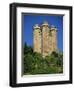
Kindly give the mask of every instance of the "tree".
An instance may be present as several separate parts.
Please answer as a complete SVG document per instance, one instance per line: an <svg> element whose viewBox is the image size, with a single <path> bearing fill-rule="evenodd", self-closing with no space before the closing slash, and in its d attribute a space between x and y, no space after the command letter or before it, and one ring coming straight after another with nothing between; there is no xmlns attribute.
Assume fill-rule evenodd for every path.
<svg viewBox="0 0 74 90"><path fill-rule="evenodd" d="M24 61L23 61L24 63L23 67L24 65L24 74L49 74L58 73L62 73L63 71L63 55L60 51L60 53L54 52L51 53L53 54L46 56L44 59L41 54L36 52L33 52L33 48L29 46L25 43L24 48Z"/></svg>
<svg viewBox="0 0 74 90"><path fill-rule="evenodd" d="M33 52L33 50L31 46L28 46L25 42L24 47L24 55L30 53L32 54Z"/></svg>

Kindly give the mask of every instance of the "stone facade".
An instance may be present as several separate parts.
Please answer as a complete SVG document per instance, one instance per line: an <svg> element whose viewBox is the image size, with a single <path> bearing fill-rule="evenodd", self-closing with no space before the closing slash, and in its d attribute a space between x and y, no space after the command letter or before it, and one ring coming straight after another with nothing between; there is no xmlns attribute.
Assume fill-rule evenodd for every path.
<svg viewBox="0 0 74 90"><path fill-rule="evenodd" d="M37 52L42 54L43 56L44 57L51 54L52 52L57 50L57 27L56 29L53 25L51 26L47 23L49 22L44 22L40 27L37 23L34 27L34 33L33 31L34 40L34 52Z"/></svg>
<svg viewBox="0 0 74 90"><path fill-rule="evenodd" d="M34 27L34 33L33 31L34 38L33 36L34 42L34 52L42 53L41 52L41 30L39 26L38 25L37 23Z"/></svg>

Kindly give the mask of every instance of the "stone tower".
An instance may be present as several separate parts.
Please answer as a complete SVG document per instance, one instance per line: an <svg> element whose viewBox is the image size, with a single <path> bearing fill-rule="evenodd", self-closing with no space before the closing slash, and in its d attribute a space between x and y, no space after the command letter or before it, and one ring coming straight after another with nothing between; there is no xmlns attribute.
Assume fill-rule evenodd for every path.
<svg viewBox="0 0 74 90"><path fill-rule="evenodd" d="M42 55L44 56L48 55L49 51L49 26L47 22L44 22L42 25Z"/></svg>
<svg viewBox="0 0 74 90"><path fill-rule="evenodd" d="M42 53L41 52L41 32L40 28L38 24L37 23L34 27L34 32L33 33L34 39L33 37L34 41L33 40L34 43L34 52Z"/></svg>
<svg viewBox="0 0 74 90"><path fill-rule="evenodd" d="M52 43L51 47L52 45L51 52L58 50L56 49L58 49L57 46L57 28L56 27L52 25L51 28L51 37Z"/></svg>
<svg viewBox="0 0 74 90"><path fill-rule="evenodd" d="M52 52L57 50L57 27L56 29L53 25L51 26L47 23L49 22L44 22L41 26L41 28L37 23L34 27L34 33L33 31L34 37L34 52L37 52L42 54L43 56L44 57L51 54Z"/></svg>

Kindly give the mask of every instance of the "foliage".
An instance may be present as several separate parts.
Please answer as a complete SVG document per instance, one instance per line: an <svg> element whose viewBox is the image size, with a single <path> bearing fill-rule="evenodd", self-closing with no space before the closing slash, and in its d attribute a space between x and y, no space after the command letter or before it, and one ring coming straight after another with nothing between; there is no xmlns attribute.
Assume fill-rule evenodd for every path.
<svg viewBox="0 0 74 90"><path fill-rule="evenodd" d="M24 69L23 73L24 71L24 74L50 74L59 73L63 73L63 54L61 52L57 53L58 52L52 52L52 54L48 56L47 55L44 59L40 53L33 52L33 51L32 47L28 46L27 45L26 43L24 46L24 60L23 58L24 62L23 60L24 64L23 62Z"/></svg>

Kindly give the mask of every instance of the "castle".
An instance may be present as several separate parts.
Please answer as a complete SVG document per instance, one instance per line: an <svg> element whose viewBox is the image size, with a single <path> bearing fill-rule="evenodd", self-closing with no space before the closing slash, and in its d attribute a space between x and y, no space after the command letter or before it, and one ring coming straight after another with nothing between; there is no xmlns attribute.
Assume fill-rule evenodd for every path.
<svg viewBox="0 0 74 90"><path fill-rule="evenodd" d="M37 23L34 27L33 35L34 37L34 42L33 40L34 44L34 52L36 52L41 53L43 57L44 57L51 54L52 52L57 50L57 28L52 25L51 26L48 24L49 23L45 21L40 27Z"/></svg>

